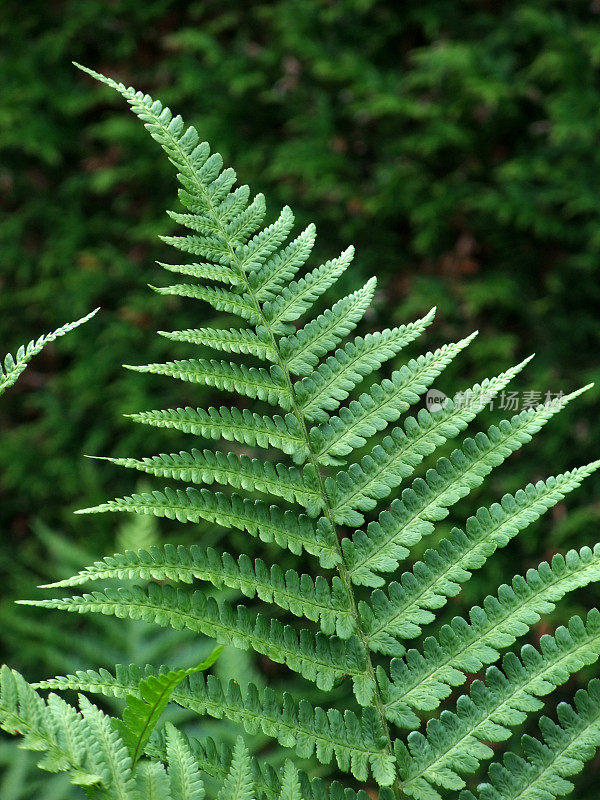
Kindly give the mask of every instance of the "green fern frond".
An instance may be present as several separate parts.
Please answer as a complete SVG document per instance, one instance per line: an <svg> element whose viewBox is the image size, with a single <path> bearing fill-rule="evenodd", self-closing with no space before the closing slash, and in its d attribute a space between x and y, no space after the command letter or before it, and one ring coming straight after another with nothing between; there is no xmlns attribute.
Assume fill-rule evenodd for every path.
<svg viewBox="0 0 600 800"><path fill-rule="evenodd" d="M29 363L48 344L63 336L92 318L100 310L98 308L75 322L68 323L52 332L29 342L18 349L15 356L8 354L0 362L0 395L4 393L7 389L14 385Z"/></svg>
<svg viewBox="0 0 600 800"><path fill-rule="evenodd" d="M238 275L232 270L221 265L215 265L210 263L172 264L156 262L162 267L168 271L200 279L208 279L225 283L235 286L241 285L241 281Z"/></svg>
<svg viewBox="0 0 600 800"><path fill-rule="evenodd" d="M377 521L370 523L366 531L357 531L352 538L342 540L343 552L352 582L374 587L384 585L384 579L376 572L391 572L398 568L400 561L409 555L410 547L434 531L434 522L443 519L451 506L481 484L486 476L512 453L528 442L544 425L570 401L591 387L587 386L576 392L532 409L526 409L510 420L504 420L472 438L465 439L461 448L453 451L449 459L441 458L434 469L428 469L424 479L418 477L410 488L403 490L401 498L393 501L389 510L384 511Z"/></svg>
<svg viewBox="0 0 600 800"><path fill-rule="evenodd" d="M265 264L260 271L252 273L249 277L250 284L255 291L257 300L263 302L272 300L293 279L300 267L306 263L315 243L316 231L314 224L310 224L301 234L281 251L273 255Z"/></svg>
<svg viewBox="0 0 600 800"><path fill-rule="evenodd" d="M574 706L561 702L557 709L558 724L544 716L539 720L543 742L527 735L521 739L525 758L508 751L501 764L496 761L489 769L490 783L482 784L476 795L469 791L462 792L459 800L553 800L571 792L574 784L568 779L581 771L585 762L591 759L600 745L600 681L593 679L586 689L581 689L576 692Z"/></svg>
<svg viewBox="0 0 600 800"><path fill-rule="evenodd" d="M172 428L210 439L222 438L228 441L237 441L244 444L265 448L272 446L289 455L295 456L297 463L304 463L308 454L308 448L299 423L294 415L267 417L247 409L225 408L195 409L188 407L184 409L156 410L126 415L136 422L157 427Z"/></svg>
<svg viewBox="0 0 600 800"><path fill-rule="evenodd" d="M177 520L181 522L198 522L201 518L226 527L244 530L266 542L274 542L296 554L304 550L318 556L325 563L330 564L336 557L335 541L325 518L321 517L316 524L310 517L258 501L252 501L236 495L229 497L221 493L214 493L206 489L198 490L190 486L184 491L166 487L164 492L143 493L105 503L94 508L84 509L76 513L101 513L115 511L152 515Z"/></svg>
<svg viewBox="0 0 600 800"><path fill-rule="evenodd" d="M481 761L492 758L494 754L488 743L506 740L510 735L510 728L523 724L528 713L539 711L544 705L540 698L568 680L572 673L597 661L600 656L600 612L592 609L585 623L578 617L571 618L568 628L560 627L553 636L545 635L540 640L540 652L529 644L521 649L521 659L509 651L504 658L502 671L495 666L488 669L485 683L476 680L470 687L470 694L461 696L457 701L456 712L444 711L439 720L431 720L427 726L427 737L415 732L408 737L408 750L403 752L403 776L402 787L405 794L415 797L431 795L431 785L446 786L449 779L460 788L465 785L459 775L474 772Z"/></svg>
<svg viewBox="0 0 600 800"><path fill-rule="evenodd" d="M104 459L123 467L130 468L155 476L175 479L198 484L208 484L217 483L251 491L257 491L283 498L291 502L296 502L305 507L310 517L315 517L322 510L324 503L314 468L309 464L305 465L302 470L279 463L275 464L269 461L264 462L258 459L251 459L247 456L208 450L200 451L195 449L188 453L183 451L179 453L163 454L143 459L123 458L108 458Z"/></svg>
<svg viewBox="0 0 600 800"><path fill-rule="evenodd" d="M144 677L139 683L134 694L126 695L126 705L123 711L122 718L114 721L114 726L129 750L133 766L139 760L160 717L166 708L176 687L186 678L193 674L210 668L220 655L222 648L216 648L203 662L192 668L172 671Z"/></svg>
<svg viewBox="0 0 600 800"><path fill-rule="evenodd" d="M292 403L291 395L281 370L277 365L269 369L233 364L224 360L188 359L159 364L152 364L141 366L126 365L127 368L137 372L164 375L195 383L200 383L268 402L273 405L278 405L285 410L290 410Z"/></svg>
<svg viewBox="0 0 600 800"><path fill-rule="evenodd" d="M305 377L294 385L294 390L298 404L305 418L310 421L325 422L330 418L328 412L334 411L348 396L351 390L370 374L421 334L424 329L433 319L436 309L432 309L429 314L417 322L360 337L358 336L319 365L310 376Z"/></svg>
<svg viewBox="0 0 600 800"><path fill-rule="evenodd" d="M352 677L357 694L366 705L374 687L365 672L365 651L356 636L344 640L303 629L299 632L275 619L268 620L261 614L252 614L243 604L234 608L224 601L219 602L197 590L192 591L151 583L146 590L139 587L112 589L68 598L52 600L19 601L24 604L79 613L91 612L152 622L163 627L183 628L202 633L224 644L232 644L243 649L251 647L274 661L285 664L292 670L315 682L320 689L329 690L339 681L346 677Z"/></svg>
<svg viewBox="0 0 600 800"><path fill-rule="evenodd" d="M106 558L81 571L75 577L47 585L43 588L59 588L82 585L88 582L102 580L170 581L192 583L194 579L209 581L219 588L225 585L239 590L252 599L256 594L265 602L274 603L296 615L320 623L324 633L332 634L336 631L339 637L346 639L355 631L355 620L339 577L334 576L330 584L322 575L314 579L305 573L300 574L290 569L284 572L276 563L269 568L261 558L253 561L243 553L236 559L228 553L218 553L212 548L174 546L166 544L163 549L156 547L135 552L129 551Z"/></svg>
<svg viewBox="0 0 600 800"><path fill-rule="evenodd" d="M452 687L462 685L466 680L466 673L477 673L483 666L495 662L499 657L499 651L509 647L545 614L553 610L556 602L566 594L600 579L600 545L596 545L593 550L585 546L580 552L570 550L565 557L557 553L550 564L544 562L536 569L529 569L525 577L516 576L510 585L504 584L499 588L497 597L488 595L482 607L476 606L470 610L469 621L456 616L450 624L443 626L438 638L428 637L423 643L423 653L410 649L403 658L394 658L391 663L391 680L382 669L378 669L378 678L385 703L387 719L402 727L414 728L417 720L414 710L432 711L450 694Z"/></svg>
<svg viewBox="0 0 600 800"><path fill-rule="evenodd" d="M421 627L436 619L432 609L437 610L460 591L460 584L468 580L475 569L479 569L497 549L505 546L515 536L580 485L582 481L600 467L600 460L589 465L528 486L514 495L505 495L500 504L496 503L489 508L480 508L475 516L467 520L465 531L454 527L448 539L443 539L436 549L425 551L423 561L417 561L411 572L403 573L400 583L394 582L389 584L387 595L379 589L372 593L370 603L361 602L359 610L366 643L370 649L394 656L401 656L405 650L398 640L414 638L421 633Z"/></svg>
<svg viewBox="0 0 600 800"><path fill-rule="evenodd" d="M165 752L173 800L204 800L205 795L204 788L197 763L183 735L171 724L167 723L165 727Z"/></svg>
<svg viewBox="0 0 600 800"><path fill-rule="evenodd" d="M160 331L158 333L168 339L174 341L178 341L210 347L217 350L253 355L262 360L276 362L276 352L265 333L255 333L249 329L234 329L222 330L211 328L198 329L168 332Z"/></svg>

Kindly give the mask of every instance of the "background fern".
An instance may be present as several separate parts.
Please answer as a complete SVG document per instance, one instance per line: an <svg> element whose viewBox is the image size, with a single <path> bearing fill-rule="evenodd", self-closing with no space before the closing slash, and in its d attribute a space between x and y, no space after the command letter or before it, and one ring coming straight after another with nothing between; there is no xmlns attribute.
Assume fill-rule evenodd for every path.
<svg viewBox="0 0 600 800"><path fill-rule="evenodd" d="M96 611L201 632L220 641L256 651L302 675L326 693L349 677L358 706L355 711L316 707L249 686L246 691L191 677L173 696L182 706L241 722L250 734L260 729L305 758L315 752L319 761L383 787L380 798L408 796L430 800L464 788L466 777L495 754L485 742L505 740L542 695L580 666L597 658L586 637L595 635L593 614L584 633L585 660L564 658L560 647L546 646L543 660L517 677L493 667L456 705L429 720L425 730L398 736L392 726L409 730L419 727L419 713L431 714L467 676L492 663L564 596L599 578L600 546L570 552L516 577L464 617L456 617L412 649L407 644L484 561L596 469L600 461L528 487L468 519L465 532L455 528L394 584L377 575L391 571L452 507L580 392L521 414L469 440L422 477L413 478L422 461L462 431L530 360L478 384L437 411L422 410L389 429L418 399L471 338L413 360L334 414L352 387L383 362L369 357L362 371L352 369L373 343L358 339L312 374L320 359L336 348L362 318L374 294L372 280L305 324L295 322L350 264L350 251L295 280L291 280L307 258L310 229L282 250L294 218L286 207L274 224L261 228L265 209L260 196L250 204L246 186L234 190L235 173L158 101L93 73L123 94L179 170L180 198L191 214L172 216L195 233L167 239L170 244L207 261L171 269L201 279L211 274L229 288L180 283L160 292L200 298L251 323L250 329L180 332L171 337L254 355L265 367L209 358L185 359L133 369L215 386L264 403L253 417L226 409L147 412L137 420L261 446L271 445L293 455L296 466L280 465L274 470L261 461L183 452L123 464L162 476L250 489L302 503L308 513L298 515L262 501L196 487L139 493L90 510L126 511L237 528L297 553L304 550L337 575L320 581L199 548L130 553L96 564L62 585L109 578L152 579L147 587L111 588L65 599L32 601L36 605L81 612ZM576 696L576 710L559 705L559 725L541 719L544 744L524 738L525 759L511 754L490 769L491 784L477 790L486 798L506 784L515 797L538 791L554 798L570 790L569 776L579 770L571 754L587 759L593 754L598 733L594 706L595 682ZM207 593L163 583L195 579L228 585L319 624L321 631L295 627ZM136 691L140 672L134 666L111 675L85 672L44 682L44 688L75 689L120 696ZM431 317L414 326L389 332L374 346L392 354L389 339L406 343ZM364 530L351 533L409 478L413 483ZM124 797L135 789L125 761L100 782L120 781ZM250 774L234 753L231 780L250 797ZM143 767L135 781L164 781L159 767ZM83 720L92 719L99 736L105 722L82 700ZM268 405L278 406L282 414L269 423ZM323 381L333 387L314 403ZM277 785L260 789L268 795L280 792ZM574 619L569 627L576 632L584 623ZM360 586L381 586L370 594ZM523 699L512 707L517 691Z"/></svg>

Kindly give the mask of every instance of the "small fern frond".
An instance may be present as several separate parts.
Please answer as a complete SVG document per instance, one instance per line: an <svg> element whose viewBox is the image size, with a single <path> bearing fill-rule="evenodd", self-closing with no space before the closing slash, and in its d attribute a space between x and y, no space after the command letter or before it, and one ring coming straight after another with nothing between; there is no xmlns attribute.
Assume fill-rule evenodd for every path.
<svg viewBox="0 0 600 800"><path fill-rule="evenodd" d="M320 622L323 632L329 634L336 632L344 640L354 632L355 619L339 577L334 575L330 583L322 575L314 579L305 573L299 575L296 571L289 569L285 571L275 564L269 568L261 558L253 561L243 553L236 559L228 553L219 553L211 548L175 546L166 544L163 548L154 547L149 550L129 551L106 558L81 571L75 577L47 585L43 588L59 588L82 585L88 582L102 580L170 581L192 583L194 579L209 581L219 588L224 585L240 590L250 598L258 595L262 601L276 604L297 616Z"/></svg>
<svg viewBox="0 0 600 800"><path fill-rule="evenodd" d="M566 594L600 579L600 544L592 549L585 547L579 552L572 550L564 556L558 554L553 557L551 564L544 562L536 569L529 569L525 577L517 576L513 579L511 586L504 584L499 588L497 596L488 596L482 607L474 606L469 613L469 621L456 616L450 624L443 626L438 638L428 637L423 643L423 653L410 649L403 658L394 658L391 663L391 681L382 669L378 669L378 678L383 695L388 719L401 727L414 728L417 720L414 710L432 711L450 694L452 687L462 685L466 680L466 674L478 672L484 665L491 664L499 658L499 651L509 647L545 614L553 610L556 602Z"/></svg>
<svg viewBox="0 0 600 800"><path fill-rule="evenodd" d="M217 797L217 800L254 800L254 793L250 759L248 751L242 738L238 737L234 750L230 771Z"/></svg>
<svg viewBox="0 0 600 800"><path fill-rule="evenodd" d="M496 467L503 463L508 456L525 444L557 413L569 402L591 387L587 386L576 392L532 409L526 409L511 419L501 421L498 426L492 425L486 433L480 432L473 438L465 439L461 448L454 451L449 458L440 459L435 468L429 469L424 478L417 478L410 487L404 490L400 499L394 500L388 510L382 512L378 520L370 523L365 531L357 531L351 539L343 539L342 546L350 577L354 583L375 587L383 585L384 579L376 572L391 572L398 568L400 561L408 556L412 546L434 531L434 522L447 516L449 508L483 482L484 478Z"/></svg>
<svg viewBox="0 0 600 800"><path fill-rule="evenodd" d="M126 365L127 368L137 372L164 375L188 382L199 383L264 401L288 411L292 405L292 397L280 368L276 366L266 369L234 364L224 360L188 359L164 363L139 366Z"/></svg>
<svg viewBox="0 0 600 800"><path fill-rule="evenodd" d="M357 694L366 705L373 690L372 682L365 672L365 651L355 635L345 640L304 629L297 631L273 618L269 621L261 614L252 614L243 604L234 608L224 601L219 602L197 590L192 591L151 583L146 590L139 587L111 589L68 598L52 600L19 601L23 604L79 613L99 613L137 619L180 630L185 628L202 633L224 644L232 644L243 649L251 648L277 662L286 664L291 670L299 673L322 689L329 690L344 677L352 677Z"/></svg>
<svg viewBox="0 0 600 800"><path fill-rule="evenodd" d="M299 268L305 264L313 248L316 237L316 227L311 223L301 234L281 251L273 255L258 272L254 272L249 277L250 284L255 291L258 302L271 301L293 279Z"/></svg>
<svg viewBox="0 0 600 800"><path fill-rule="evenodd" d="M432 309L425 317L416 322L361 337L357 336L316 368L312 374L295 383L294 390L298 404L307 420L322 423L328 421L330 412L335 410L346 399L353 388L422 333L426 326L433 320L436 309Z"/></svg>
<svg viewBox="0 0 600 800"><path fill-rule="evenodd" d="M575 695L574 707L564 702L557 705L558 724L547 717L540 718L541 741L528 735L522 736L523 757L511 752L505 754L502 764L497 762L492 764L489 771L490 783L481 784L476 794L466 790L461 793L460 800L553 800L571 792L574 784L568 779L581 771L585 762L591 760L600 744L600 681L594 678L588 685L587 690L579 689Z"/></svg>
<svg viewBox="0 0 600 800"><path fill-rule="evenodd" d="M257 459L251 459L247 456L208 450L200 451L195 449L188 453L183 451L179 453L163 454L143 459L123 458L108 458L104 459L123 467L130 468L155 476L175 479L198 484L209 484L216 483L250 491L256 491L281 497L291 502L296 502L305 507L310 517L315 517L322 510L324 503L314 468L309 464L300 469Z"/></svg>
<svg viewBox="0 0 600 800"><path fill-rule="evenodd" d="M244 530L266 542L274 542L298 555L303 549L329 564L338 557L331 528L323 516L316 522L306 515L300 514L258 501L244 499L237 495L227 496L222 493L214 493L206 489L198 490L190 486L184 491L166 487L164 492L141 493L108 502L96 507L82 510L75 513L101 513L114 511L152 515L185 522L197 522L202 519L230 528Z"/></svg>
<svg viewBox="0 0 600 800"><path fill-rule="evenodd" d="M224 407L204 409L187 407L167 410L156 410L126 415L136 422L157 427L176 429L208 439L223 439L263 448L274 447L289 455L294 456L297 463L302 463L306 460L308 449L297 418L291 414L271 417L260 415L247 409L240 410L235 407L229 408Z"/></svg>
<svg viewBox="0 0 600 800"><path fill-rule="evenodd" d="M589 465L528 486L514 495L505 495L500 504L496 503L489 508L480 508L475 516L467 520L465 531L454 527L448 538L441 541L436 549L426 551L423 560L416 562L411 572L404 572L400 582L390 582L387 595L381 590L374 590L369 604L361 600L359 610L366 644L372 650L399 657L405 650L398 640L416 638L421 632L421 627L436 619L431 610L440 608L460 591L460 584L468 580L475 569L479 569L496 550L507 545L510 540L580 485L582 481L600 467L600 460Z"/></svg>
<svg viewBox="0 0 600 800"><path fill-rule="evenodd" d="M99 310L99 307L79 320L67 324L46 335L41 336L36 340L30 341L26 346L22 345L17 351L15 356L8 354L0 362L0 395L4 393L7 389L14 385L29 363L48 344L63 336L94 317Z"/></svg>
<svg viewBox="0 0 600 800"><path fill-rule="evenodd" d="M142 755L153 731L160 717L167 706L176 687L187 677L193 674L210 668L220 655L222 648L216 648L203 662L191 668L146 676L138 684L136 693L127 695L127 701L121 719L115 720L114 725L128 749L134 766Z"/></svg>
<svg viewBox="0 0 600 800"><path fill-rule="evenodd" d="M159 334L172 341L179 341L208 347L226 352L231 352L254 355L264 361L276 362L276 353L266 334L255 333L248 329L233 329L223 330L212 328L199 328L201 329L186 330L169 332L159 331Z"/></svg>
<svg viewBox="0 0 600 800"><path fill-rule="evenodd" d="M172 725L172 724L167 723L165 727L165 752L173 800L204 800L205 794L198 766L184 736Z"/></svg>

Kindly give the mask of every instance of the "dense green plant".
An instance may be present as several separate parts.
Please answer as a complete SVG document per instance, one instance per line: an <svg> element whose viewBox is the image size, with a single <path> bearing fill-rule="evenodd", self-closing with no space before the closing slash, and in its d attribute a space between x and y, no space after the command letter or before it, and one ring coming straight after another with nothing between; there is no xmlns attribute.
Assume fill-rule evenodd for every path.
<svg viewBox="0 0 600 800"><path fill-rule="evenodd" d="M457 503L583 390L524 411L468 439L412 483L374 519L379 507L437 450L463 430L530 360L523 363L391 428L473 337L413 359L344 407L350 391L421 332L432 318L357 338L335 349L358 324L373 298L374 279L303 325L299 320L351 264L352 250L299 277L316 236L312 225L287 244L294 218L287 206L274 223L263 228L264 200L244 186L234 189L236 177L190 126L150 97L91 72L124 96L179 171L180 199L188 212L170 215L194 233L165 240L204 261L165 267L198 280L156 290L163 294L197 298L244 320L248 327L204 328L164 333L169 338L255 358L258 365L197 357L134 368L234 392L239 400L231 407L140 412L133 419L146 425L181 429L205 439L236 441L262 456L204 449L115 462L148 473L203 486L134 494L88 511L126 511L238 529L299 555L304 551L320 563L313 576L202 546L152 548L106 558L54 586L74 586L103 579L134 580L134 585L32 604L78 612L100 612L195 631L244 649L251 648L317 684L324 708L286 694L222 684L213 676L131 666L108 672L85 671L41 683L39 688L70 689L128 698L123 723L114 723L83 697L79 713L52 694L46 703L16 674L4 669L0 709L5 729L25 733L25 746L47 751L42 767L65 770L94 797L202 797L197 769L225 779L219 797L353 798L355 791L309 779L289 764L280 776L250 760L241 741L232 755L211 743L189 742L172 728L147 739L166 695L196 712L235 720L251 733L261 730L304 758L316 752L317 760L380 786L380 799L406 796L429 800L463 790L462 799L555 798L571 790L570 780L600 744L600 684L596 680L575 695L575 705L559 704L557 723L540 718L541 740L524 735L521 754L511 751L490 766L488 783L465 790L465 778L495 754L489 743L501 742L543 705L541 698L600 655L600 614L594 611L515 653L510 648L566 594L600 578L600 545L557 556L502 585L464 618L456 617L414 648L408 646L485 561L600 466L599 461L531 485L474 514L462 529L453 528L394 582L387 579ZM319 627L305 627L228 603L218 595L225 585ZM326 707L333 687L349 679L353 686L356 708ZM433 713L468 677L488 666L487 673L436 718ZM196 579L215 586L217 593L185 587ZM280 497L280 506L253 499L254 492ZM245 491L246 495L206 489L212 483ZM284 452L294 464L274 463L271 450ZM258 401L255 412L239 402L244 396ZM273 417L260 402L280 409ZM388 431L373 447L373 436Z"/></svg>

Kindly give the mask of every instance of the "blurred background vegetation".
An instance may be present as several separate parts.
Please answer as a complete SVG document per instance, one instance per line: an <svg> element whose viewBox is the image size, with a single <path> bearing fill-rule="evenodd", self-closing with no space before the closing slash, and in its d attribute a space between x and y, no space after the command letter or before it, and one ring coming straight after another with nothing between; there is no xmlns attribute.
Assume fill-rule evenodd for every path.
<svg viewBox="0 0 600 800"><path fill-rule="evenodd" d="M114 550L123 535L113 517L73 517L72 510L133 489L135 479L82 454L141 455L190 446L189 441L129 424L123 413L170 405L209 404L209 392L123 371L121 364L163 360L177 353L155 330L198 326L200 305L155 296L146 285L165 281L155 261L171 258L156 236L171 229L164 209L175 207L176 188L170 165L118 100L71 67L74 59L158 96L194 124L255 191L265 191L272 214L289 202L300 225L316 220L319 234L316 258L329 258L353 241L358 253L343 290L376 273L380 287L369 327L380 328L414 319L437 304L437 321L410 355L479 329L480 335L438 386L449 393L499 371L534 351L537 355L516 387L522 391L566 392L599 378L600 308L600 3L595 0L492 2L488 0L280 0L276 2L139 0L5 0L0 10L2 57L0 61L0 349L3 353L100 305L103 313L39 357L0 406L0 558L2 657L34 679L68 668L59 662L80 642L70 667L164 657L171 650L181 653L181 641L135 639L120 621L103 627L14 609L14 597L32 596L34 585ZM452 515L451 523L527 483L598 458L600 392L597 387L572 406ZM473 580L456 611L514 573L517 561L527 568L553 552L597 541L600 517L600 482L597 478L560 506ZM37 774L29 785L18 770L28 768L0 750L0 765L7 764L2 800L27 800L41 794ZM189 542L195 531L162 525L151 535ZM59 779L43 795L61 800L69 791ZM598 761L577 795L585 798ZM248 675L269 665L247 663ZM507 414L489 413L485 425Z"/></svg>

